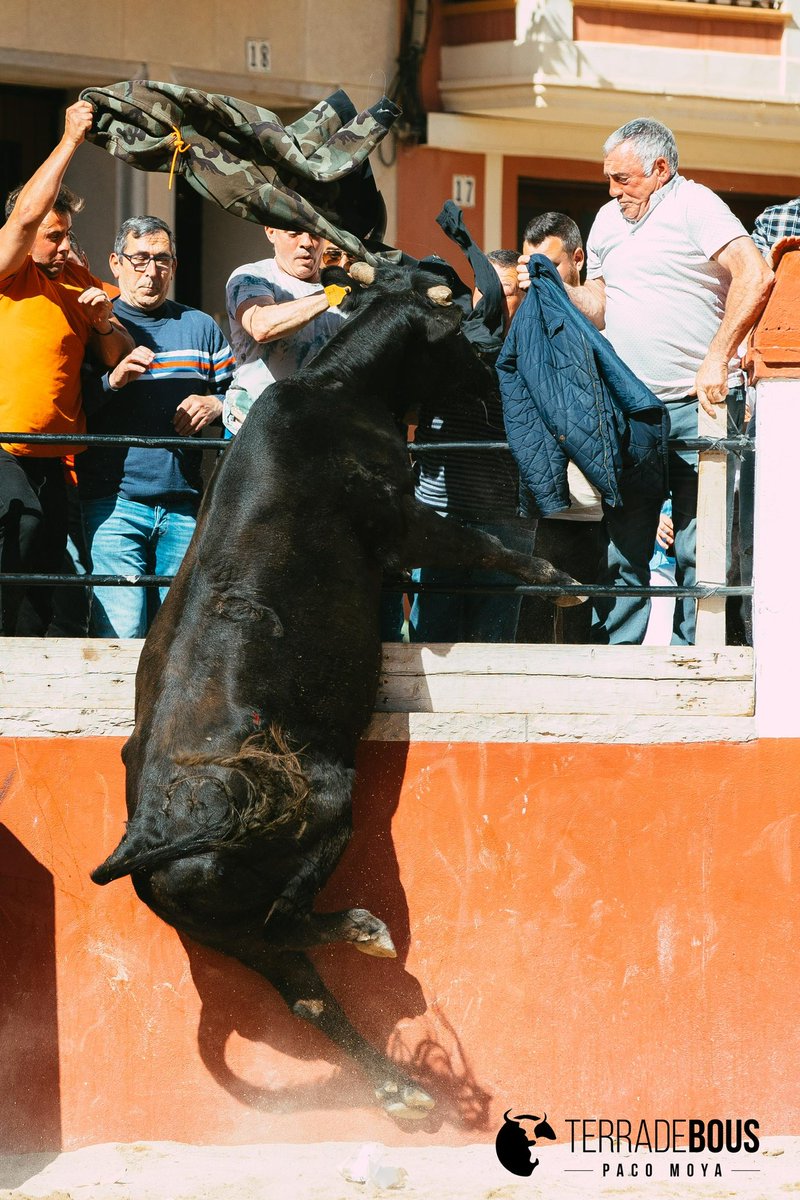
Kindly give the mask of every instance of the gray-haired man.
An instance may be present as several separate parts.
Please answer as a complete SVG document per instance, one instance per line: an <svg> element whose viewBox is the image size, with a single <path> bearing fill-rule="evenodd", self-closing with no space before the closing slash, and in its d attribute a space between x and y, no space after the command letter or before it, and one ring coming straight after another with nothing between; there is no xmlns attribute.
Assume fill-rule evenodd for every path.
<svg viewBox="0 0 800 1200"><path fill-rule="evenodd" d="M222 396L233 374L233 354L221 330L207 314L167 299L177 263L173 233L166 223L152 215L127 219L117 234L109 264L121 291L113 306L115 314L137 343L133 351L102 379L102 404L90 420L90 432L153 436L193 435L221 416ZM78 468L81 504L95 574L172 574L178 569L193 532L201 491L201 450L93 447L82 456ZM143 637L149 624L146 593L140 588L108 587L95 589L92 617L92 632L105 637Z"/></svg>
<svg viewBox="0 0 800 1200"><path fill-rule="evenodd" d="M597 215L587 242L587 283L581 288L567 288L572 300L606 335L621 358L667 405L673 438L696 436L698 403L712 415L729 398L734 422L740 426L744 408L744 390L735 351L765 305L773 276L740 221L711 190L677 174L678 151L671 131L653 118L637 118L615 131L604 144L604 170L612 199ZM646 587L659 515L659 502L638 495L633 480L620 509L605 508L610 547L602 583ZM669 457L678 584L694 586L697 485L697 455L671 452ZM593 638L602 643L641 643L648 623L649 601L621 596L595 603ZM695 602L676 603L673 644L690 644L694 642Z"/></svg>

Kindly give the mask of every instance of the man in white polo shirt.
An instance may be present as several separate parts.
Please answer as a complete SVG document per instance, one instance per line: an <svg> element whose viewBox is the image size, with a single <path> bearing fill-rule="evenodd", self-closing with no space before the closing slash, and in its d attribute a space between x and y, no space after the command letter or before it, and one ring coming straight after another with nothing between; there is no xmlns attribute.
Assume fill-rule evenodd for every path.
<svg viewBox="0 0 800 1200"><path fill-rule="evenodd" d="M587 242L587 283L581 288L567 288L572 299L606 336L625 363L666 403L671 419L671 438L696 437L698 404L718 418L721 437L726 435L723 406L727 398L731 414L730 429L740 431L744 408L744 386L735 351L765 305L773 275L740 222L714 192L677 174L678 154L672 132L651 118L636 118L613 133L604 144L604 171L612 200L598 212ZM647 585L660 507L659 502L639 496L631 486L620 509L605 508L610 546L603 581L615 585ZM675 530L676 578L679 585L694 586L697 485L697 454L670 452L670 476ZM599 599L594 605L593 640L600 643L641 643L647 627L649 600L619 596ZM677 602L672 644L694 643L695 601ZM734 469L728 467L731 498Z"/></svg>

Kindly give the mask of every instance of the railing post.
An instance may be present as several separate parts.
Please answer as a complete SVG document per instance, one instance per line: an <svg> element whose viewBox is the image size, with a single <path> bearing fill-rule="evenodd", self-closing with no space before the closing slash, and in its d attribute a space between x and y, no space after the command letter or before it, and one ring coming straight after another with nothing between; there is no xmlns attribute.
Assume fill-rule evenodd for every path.
<svg viewBox="0 0 800 1200"><path fill-rule="evenodd" d="M800 414L800 254L793 248L778 261L774 291L754 333L746 361L756 385L757 445L755 480L753 579L753 630L756 688L756 727L760 737L800 737L800 565L794 521L798 508L798 454L795 445Z"/></svg>
<svg viewBox="0 0 800 1200"><path fill-rule="evenodd" d="M696 574L698 583L724 585L726 581L727 559L727 483L728 455L726 451L710 450L699 454L696 550ZM695 642L697 646L724 647L726 640L726 601L724 596L712 596L699 600L697 605ZM713 418L698 404L698 436L725 438L727 433L726 408L720 405Z"/></svg>

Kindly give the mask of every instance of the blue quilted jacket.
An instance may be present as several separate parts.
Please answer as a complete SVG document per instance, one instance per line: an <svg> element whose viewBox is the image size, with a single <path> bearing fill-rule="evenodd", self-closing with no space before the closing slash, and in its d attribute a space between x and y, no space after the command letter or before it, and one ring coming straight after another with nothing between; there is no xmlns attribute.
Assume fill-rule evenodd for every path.
<svg viewBox="0 0 800 1200"><path fill-rule="evenodd" d="M622 505L628 489L663 499L668 491L667 462L668 413L663 403L624 365L607 340L570 301L554 265L542 255L533 255L529 262L530 292L515 316L497 364L508 441L534 503L532 515L544 516L568 509L567 461L573 460L610 506Z"/></svg>

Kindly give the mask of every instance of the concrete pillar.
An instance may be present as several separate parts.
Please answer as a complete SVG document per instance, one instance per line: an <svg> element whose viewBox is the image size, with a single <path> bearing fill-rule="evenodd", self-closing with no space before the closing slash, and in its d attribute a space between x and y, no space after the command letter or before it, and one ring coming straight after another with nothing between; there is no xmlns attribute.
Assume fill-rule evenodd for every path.
<svg viewBox="0 0 800 1200"><path fill-rule="evenodd" d="M503 155L491 153L485 155L485 167L484 182L485 194L483 248L487 253L493 250L504 248L502 243L503 163Z"/></svg>
<svg viewBox="0 0 800 1200"><path fill-rule="evenodd" d="M800 239L794 239L777 264L775 288L755 332L747 362L756 385L757 439L755 490L753 586L753 632L756 684L756 723L759 737L800 737L800 634L797 627L800 610L800 559L797 549L794 519L797 508L797 451L794 445L800 405Z"/></svg>

